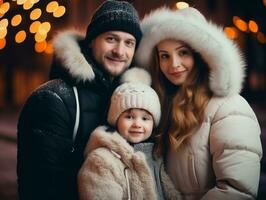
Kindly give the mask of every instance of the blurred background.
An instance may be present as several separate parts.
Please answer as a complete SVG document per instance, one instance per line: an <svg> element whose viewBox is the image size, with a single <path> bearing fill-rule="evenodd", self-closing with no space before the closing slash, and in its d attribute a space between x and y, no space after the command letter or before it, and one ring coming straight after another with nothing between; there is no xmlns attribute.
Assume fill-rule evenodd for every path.
<svg viewBox="0 0 266 200"><path fill-rule="evenodd" d="M63 30L76 28L85 34L86 27L94 10L104 1L102 0L59 0L55 1L51 0L0 0L0 199L9 200L14 200L17 198L16 189L16 127L19 113L25 101L30 94L35 89L41 84L47 81L53 54L53 47L51 42L56 33ZM223 27L224 31L230 39L235 40L240 47L246 59L247 65L247 76L242 94L251 105L257 115L262 131L261 137L264 151L266 151L266 40L266 0L188 0L184 1L170 0L131 0L130 2L135 6L139 13L141 18L148 12L153 9L165 5L174 9L180 9L187 6L191 6L196 8L202 12L207 18ZM262 158L261 178L258 199L266 199L266 159Z"/></svg>

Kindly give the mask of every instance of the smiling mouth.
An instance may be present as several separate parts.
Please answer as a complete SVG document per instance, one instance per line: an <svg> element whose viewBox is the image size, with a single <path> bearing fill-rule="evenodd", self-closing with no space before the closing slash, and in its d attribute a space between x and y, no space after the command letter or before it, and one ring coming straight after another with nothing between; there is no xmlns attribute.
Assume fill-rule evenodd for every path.
<svg viewBox="0 0 266 200"><path fill-rule="evenodd" d="M176 76L180 75L186 71L187 70L182 70L184 71L181 71L170 73L171 75Z"/></svg>
<svg viewBox="0 0 266 200"><path fill-rule="evenodd" d="M133 131L129 131L130 134L137 134L135 135L143 134L143 132Z"/></svg>
<svg viewBox="0 0 266 200"><path fill-rule="evenodd" d="M125 60L122 60L110 57L107 57L107 59L113 62L125 62Z"/></svg>

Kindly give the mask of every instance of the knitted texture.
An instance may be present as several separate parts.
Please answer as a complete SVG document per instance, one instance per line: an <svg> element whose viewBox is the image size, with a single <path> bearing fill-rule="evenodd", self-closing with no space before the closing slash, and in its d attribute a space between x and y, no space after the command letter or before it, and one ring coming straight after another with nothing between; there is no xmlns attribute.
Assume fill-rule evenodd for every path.
<svg viewBox="0 0 266 200"><path fill-rule="evenodd" d="M111 98L111 103L108 114L107 120L110 125L115 126L118 119L121 114L125 111L129 109L136 108L143 109L149 112L153 117L155 125L156 126L158 125L160 120L161 114L161 108L159 98L157 94L151 87L147 85L142 83L137 83L129 82L121 85L115 90Z"/></svg>
<svg viewBox="0 0 266 200"><path fill-rule="evenodd" d="M124 1L119 1L109 0L101 4L95 12L87 29L85 40L88 44L96 37L100 34L104 32L111 31L121 31L126 32L134 36L136 40L136 47L139 44L142 34L140 26L139 17L137 12L133 6L129 3Z"/></svg>

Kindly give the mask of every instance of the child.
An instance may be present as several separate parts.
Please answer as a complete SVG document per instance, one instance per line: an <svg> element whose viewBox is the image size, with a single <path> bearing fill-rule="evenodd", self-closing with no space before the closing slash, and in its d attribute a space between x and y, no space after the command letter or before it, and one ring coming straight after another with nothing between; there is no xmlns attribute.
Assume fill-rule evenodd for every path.
<svg viewBox="0 0 266 200"><path fill-rule="evenodd" d="M85 161L78 175L78 185L81 200L102 199L114 200L125 199L144 199L146 200L163 199L159 176L159 168L153 160L152 155L153 143L149 142L153 131L154 126L157 126L160 120L161 112L159 99L156 93L152 88L145 84L139 83L124 83L117 88L113 93L107 119L108 123L117 130L110 133L110 127L102 126L95 129L90 138L85 150Z"/></svg>

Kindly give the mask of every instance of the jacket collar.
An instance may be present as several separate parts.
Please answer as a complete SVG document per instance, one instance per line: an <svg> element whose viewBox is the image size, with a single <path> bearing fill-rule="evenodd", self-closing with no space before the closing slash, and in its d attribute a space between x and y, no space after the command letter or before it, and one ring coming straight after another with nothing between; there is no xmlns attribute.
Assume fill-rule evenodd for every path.
<svg viewBox="0 0 266 200"><path fill-rule="evenodd" d="M95 79L95 73L93 69L93 65L83 53L80 44L83 39L82 35L78 32L74 31L66 31L61 33L60 33L55 37L53 41L55 57L59 61L60 65L63 69L70 77L73 80L78 83L81 82L85 82L89 81L90 82Z"/></svg>
<svg viewBox="0 0 266 200"><path fill-rule="evenodd" d="M80 32L72 30L68 30L57 34L53 41L55 55L56 59L59 63L61 69L56 71L61 71L67 78L76 83L97 82L103 79L107 80L107 82L111 83L110 76L103 69L103 68L96 63L93 59L89 51L85 51L81 44L84 39L84 37ZM151 78L147 71L143 69L137 67L133 67L125 72L122 76L115 79L115 83L118 84L118 82L129 82L133 81L142 82L151 85ZM54 75L57 77L59 75Z"/></svg>
<svg viewBox="0 0 266 200"><path fill-rule="evenodd" d="M107 131L109 127L103 126L98 126L92 133L89 140L88 141L85 151L85 156L97 148L103 147L107 148L117 157L122 160L122 162L130 168L132 168L132 157L134 153L134 148L122 137L121 137L119 133L115 131L111 132Z"/></svg>

